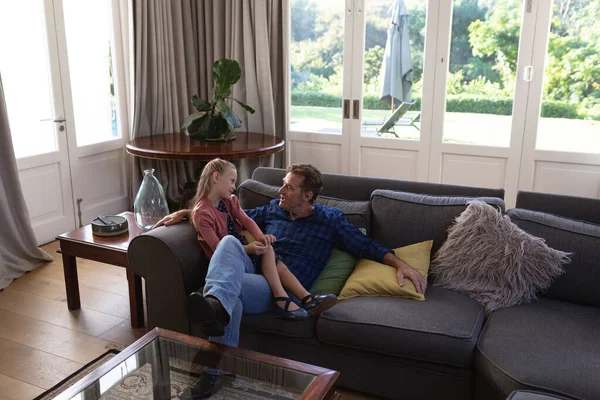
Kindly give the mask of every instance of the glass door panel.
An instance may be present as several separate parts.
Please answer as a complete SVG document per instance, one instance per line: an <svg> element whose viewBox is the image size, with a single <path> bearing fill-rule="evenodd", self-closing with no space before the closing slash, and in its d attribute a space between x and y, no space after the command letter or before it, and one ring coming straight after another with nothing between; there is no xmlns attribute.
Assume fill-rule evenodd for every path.
<svg viewBox="0 0 600 400"><path fill-rule="evenodd" d="M443 142L502 147L510 147L513 102L515 91L516 73L522 15L522 7L521 0L454 0L450 47L449 70L447 82Z"/></svg>
<svg viewBox="0 0 600 400"><path fill-rule="evenodd" d="M342 107L345 1L341 0L318 1L314 0L291 0L291 31L290 52L291 74L291 102L290 131L310 132L342 135Z"/></svg>
<svg viewBox="0 0 600 400"><path fill-rule="evenodd" d="M600 153L600 23L600 3L587 0L556 0L553 5L552 16L543 86L541 114L537 129L536 150L543 150L584 153Z"/></svg>
<svg viewBox="0 0 600 400"><path fill-rule="evenodd" d="M1 1L0 6L0 64L0 70L7 108L14 151L17 159L59 151L57 135L53 119L54 115L51 82L50 62L47 43L44 2Z"/></svg>
<svg viewBox="0 0 600 400"><path fill-rule="evenodd" d="M420 140L420 118L422 87L424 44L425 40L427 0L369 0L366 4L366 16L363 94L363 105L361 137L381 137ZM404 102L412 105L401 106Z"/></svg>
<svg viewBox="0 0 600 400"><path fill-rule="evenodd" d="M70 83L75 124L75 130L78 147L120 138L117 127L116 112L116 106L111 55L111 17L110 2L105 1L91 2L83 2L76 0L63 0L63 8L67 47Z"/></svg>

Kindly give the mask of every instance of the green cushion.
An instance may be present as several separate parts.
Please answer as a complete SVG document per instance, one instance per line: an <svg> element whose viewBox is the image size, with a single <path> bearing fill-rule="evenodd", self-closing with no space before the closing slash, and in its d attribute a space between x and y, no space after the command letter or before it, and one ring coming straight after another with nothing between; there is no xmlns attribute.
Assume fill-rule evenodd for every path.
<svg viewBox="0 0 600 400"><path fill-rule="evenodd" d="M317 278L310 291L313 294L332 294L339 295L347 280L353 272L355 265L358 260L351 255L340 250L334 248L326 265Z"/></svg>

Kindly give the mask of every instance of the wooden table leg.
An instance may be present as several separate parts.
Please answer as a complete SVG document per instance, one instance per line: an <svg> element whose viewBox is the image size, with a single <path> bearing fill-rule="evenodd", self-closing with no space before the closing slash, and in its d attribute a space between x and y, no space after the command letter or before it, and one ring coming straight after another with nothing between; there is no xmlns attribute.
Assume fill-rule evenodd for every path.
<svg viewBox="0 0 600 400"><path fill-rule="evenodd" d="M62 255L64 272L68 307L69 310L76 310L80 309L80 296L78 284L78 277L77 272L76 257L68 255L63 253Z"/></svg>
<svg viewBox="0 0 600 400"><path fill-rule="evenodd" d="M144 326L144 321L143 298L141 277L134 272L131 268L126 267L128 283L131 321L131 326L134 328L140 328Z"/></svg>

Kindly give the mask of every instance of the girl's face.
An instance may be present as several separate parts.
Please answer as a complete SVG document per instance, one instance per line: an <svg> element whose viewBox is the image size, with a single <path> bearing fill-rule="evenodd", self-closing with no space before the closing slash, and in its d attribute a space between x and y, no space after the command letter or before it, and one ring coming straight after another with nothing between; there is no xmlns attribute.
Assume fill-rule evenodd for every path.
<svg viewBox="0 0 600 400"><path fill-rule="evenodd" d="M224 199L229 198L234 192L236 188L235 186L237 179L237 172L235 169L229 168L224 173L220 174L217 173L213 174L213 183L219 196Z"/></svg>

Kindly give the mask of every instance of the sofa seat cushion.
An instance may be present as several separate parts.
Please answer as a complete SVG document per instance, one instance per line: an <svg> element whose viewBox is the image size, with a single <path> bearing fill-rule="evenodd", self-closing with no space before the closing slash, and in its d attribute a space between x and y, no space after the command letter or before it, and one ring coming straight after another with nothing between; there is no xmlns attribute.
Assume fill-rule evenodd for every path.
<svg viewBox="0 0 600 400"><path fill-rule="evenodd" d="M318 339L329 344L354 348L384 354L449 365L465 369L472 365L474 349L485 319L485 313L482 306L465 295L430 285L425 293L426 301L418 301L394 297L358 297L342 301L320 315L316 329Z"/></svg>
<svg viewBox="0 0 600 400"><path fill-rule="evenodd" d="M243 315L241 323L241 330L248 330L265 333L270 333L288 337L305 338L310 338L314 336L316 319L314 318L308 318L304 320L296 321L288 321L281 318L277 318L274 313L270 312L260 314L247 314Z"/></svg>
<svg viewBox="0 0 600 400"><path fill-rule="evenodd" d="M486 380L496 386L505 397L514 390L524 389L539 390L578 399L600 399L600 386L597 381L600 376L600 309L592 307L547 299L542 299L535 303L517 306L493 312L489 318L479 340L476 353L476 367Z"/></svg>

